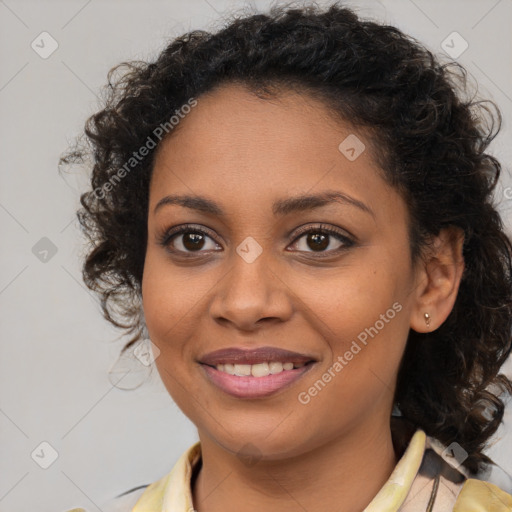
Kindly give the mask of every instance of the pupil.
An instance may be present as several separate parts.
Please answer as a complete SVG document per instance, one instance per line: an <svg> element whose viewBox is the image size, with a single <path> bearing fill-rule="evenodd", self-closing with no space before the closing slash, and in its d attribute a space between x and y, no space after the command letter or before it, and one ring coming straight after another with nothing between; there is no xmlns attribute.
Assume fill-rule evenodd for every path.
<svg viewBox="0 0 512 512"><path fill-rule="evenodd" d="M327 240L328 236L323 234L312 234L308 235L308 244L311 240L312 241L314 242L314 246L309 248L316 249L324 249L328 246L328 242Z"/></svg>
<svg viewBox="0 0 512 512"><path fill-rule="evenodd" d="M184 236L184 238L183 245L189 250L201 249L202 247L201 241L204 245L204 242L203 235L199 233L189 233Z"/></svg>

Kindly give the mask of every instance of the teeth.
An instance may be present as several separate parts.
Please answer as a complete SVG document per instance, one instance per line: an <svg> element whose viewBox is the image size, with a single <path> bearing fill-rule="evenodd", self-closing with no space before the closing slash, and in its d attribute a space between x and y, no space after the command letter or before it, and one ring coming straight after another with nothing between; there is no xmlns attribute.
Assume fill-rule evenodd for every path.
<svg viewBox="0 0 512 512"><path fill-rule="evenodd" d="M272 374L281 373L279 372L283 371L283 364L280 362L270 362L269 365L269 372Z"/></svg>
<svg viewBox="0 0 512 512"><path fill-rule="evenodd" d="M235 364L234 367L235 375L240 376L250 376L251 374L251 365L247 364Z"/></svg>
<svg viewBox="0 0 512 512"><path fill-rule="evenodd" d="M251 375L254 377L262 377L266 376L270 374L269 365L267 362L263 362L265 363L262 363L251 365Z"/></svg>
<svg viewBox="0 0 512 512"><path fill-rule="evenodd" d="M235 368L233 364L229 364L227 363L223 365L222 364L218 366L222 367L224 368L220 370L223 371L231 375L234 375L235 373Z"/></svg>
<svg viewBox="0 0 512 512"><path fill-rule="evenodd" d="M247 364L228 364L230 363L216 365L216 370L231 374L229 375L243 376L264 377L270 374L276 374L285 371L303 367L307 363L279 362L274 361L270 362L264 362L251 365Z"/></svg>

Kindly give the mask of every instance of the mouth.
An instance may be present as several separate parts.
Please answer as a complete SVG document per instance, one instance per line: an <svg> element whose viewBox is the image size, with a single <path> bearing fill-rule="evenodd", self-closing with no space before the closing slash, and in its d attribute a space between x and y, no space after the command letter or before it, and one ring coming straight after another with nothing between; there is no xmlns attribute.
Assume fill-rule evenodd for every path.
<svg viewBox="0 0 512 512"><path fill-rule="evenodd" d="M270 347L264 347L250 350L237 348L223 349L202 356L198 361L203 372L209 382L229 395L239 398L265 398L289 387L309 371L318 362L316 358L308 355Z"/></svg>

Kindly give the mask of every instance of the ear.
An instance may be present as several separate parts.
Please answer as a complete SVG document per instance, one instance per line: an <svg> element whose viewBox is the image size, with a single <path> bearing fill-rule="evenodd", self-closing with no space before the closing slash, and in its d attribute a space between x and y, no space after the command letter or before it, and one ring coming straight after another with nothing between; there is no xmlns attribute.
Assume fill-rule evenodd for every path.
<svg viewBox="0 0 512 512"><path fill-rule="evenodd" d="M462 229L454 226L450 226L441 230L438 236L433 238L433 244L427 251L427 256L419 260L416 270L416 285L415 290L416 298L411 314L410 327L417 332L429 332L435 330L446 320L453 308L457 295L464 268L464 261L462 253L464 238L464 233ZM429 326L426 320L425 313L429 315Z"/></svg>

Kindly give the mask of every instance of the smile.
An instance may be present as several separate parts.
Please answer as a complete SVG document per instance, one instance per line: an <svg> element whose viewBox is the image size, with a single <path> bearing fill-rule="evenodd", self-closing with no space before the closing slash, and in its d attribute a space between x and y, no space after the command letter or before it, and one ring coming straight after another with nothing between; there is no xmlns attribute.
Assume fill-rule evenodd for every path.
<svg viewBox="0 0 512 512"><path fill-rule="evenodd" d="M238 398L252 399L268 397L286 389L296 382L312 369L316 362L312 361L308 363L274 362L266 362L254 364L220 364L214 367L206 364L199 364L208 382L228 395Z"/></svg>

